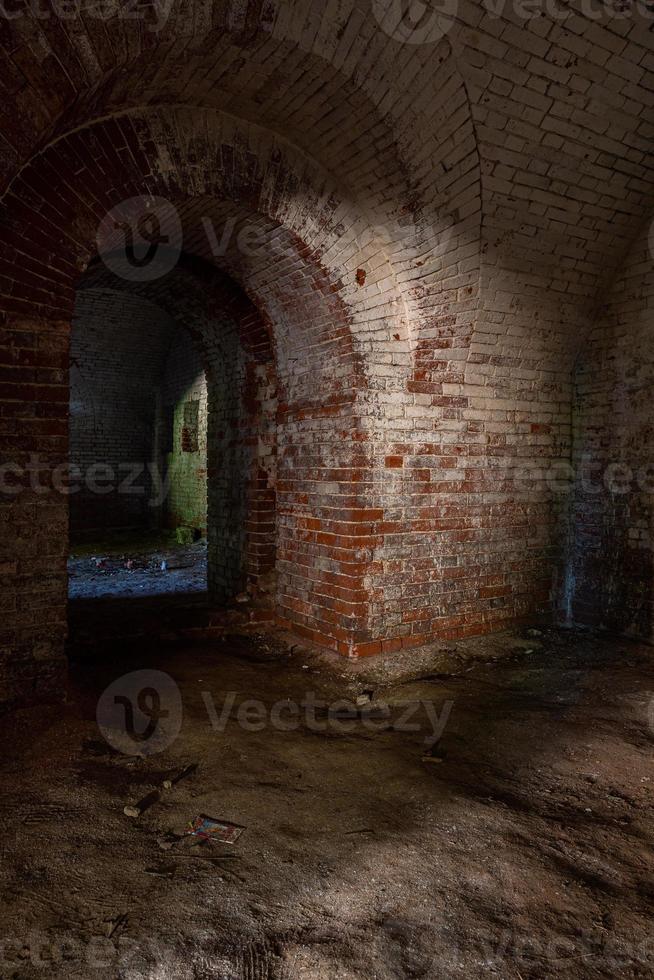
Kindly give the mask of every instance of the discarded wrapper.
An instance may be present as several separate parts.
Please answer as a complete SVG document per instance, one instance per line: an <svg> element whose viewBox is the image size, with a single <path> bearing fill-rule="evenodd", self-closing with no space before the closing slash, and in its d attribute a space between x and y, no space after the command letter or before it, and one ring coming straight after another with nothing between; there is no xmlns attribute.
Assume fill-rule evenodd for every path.
<svg viewBox="0 0 654 980"><path fill-rule="evenodd" d="M245 829L245 827L222 821L201 814L193 821L189 823L189 828L186 833L189 835L197 837L204 841L217 841L227 843L235 843Z"/></svg>

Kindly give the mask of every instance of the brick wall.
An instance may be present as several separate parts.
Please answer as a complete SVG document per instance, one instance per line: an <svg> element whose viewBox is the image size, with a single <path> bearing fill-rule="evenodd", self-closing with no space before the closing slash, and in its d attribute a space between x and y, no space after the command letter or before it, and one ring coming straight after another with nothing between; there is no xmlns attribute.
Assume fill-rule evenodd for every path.
<svg viewBox="0 0 654 980"><path fill-rule="evenodd" d="M158 404L162 413L159 441L161 460L170 489L163 510L163 520L168 526L175 527L183 525L199 530L206 536L207 530L207 433L208 415L206 374L197 348L191 337L184 330L176 330L167 355ZM197 404L197 441L191 446L187 441L188 437L185 413L188 402ZM162 445L162 438L170 439L169 425L172 427L172 451L167 453L168 446Z"/></svg>
<svg viewBox="0 0 654 980"><path fill-rule="evenodd" d="M652 381L654 374L654 269L647 228L636 242L597 317L594 329L579 354L574 403L574 473L570 474L571 525L568 572L561 598L562 615L567 619L650 640L654 637L654 563L653 559L654 419L652 408Z"/></svg>
<svg viewBox="0 0 654 980"><path fill-rule="evenodd" d="M81 490L70 496L71 537L83 531L117 528L148 528L157 524L157 511L150 505L153 499L151 469L157 458L154 444L157 401L162 385L167 353L175 331L175 324L162 310L140 298L116 291L80 289L77 293L71 343L70 460L82 471ZM98 479L92 477L97 467Z"/></svg>
<svg viewBox="0 0 654 980"><path fill-rule="evenodd" d="M0 631L0 704L6 705L59 698L65 681L64 641L66 634L68 527L68 509L61 495L52 491L52 475L57 467L66 465L68 448L68 397L69 323L63 321L2 315L0 319L2 362L23 365L2 388L0 418L4 467L7 473L0 499L0 571L3 613ZM31 462L37 467L27 473Z"/></svg>
<svg viewBox="0 0 654 980"><path fill-rule="evenodd" d="M2 22L2 77L20 112L0 114L1 245L0 266L2 447L13 461L43 452L49 472L66 453L59 405L67 400L66 366L61 364L77 279L96 251L119 247L118 235L96 236L106 212L139 195L165 197L178 209L186 252L207 261L232 283L229 317L199 307L191 331L202 347L211 402L211 366L228 345L227 376L238 398L208 413L208 483L222 489L207 509L215 595L226 594L250 573L255 553L261 569L276 561L278 620L334 650L355 655L413 646L432 638L498 628L550 610L557 593L573 594L562 569L566 542L585 505L571 507L552 491L548 472L576 446L612 442L591 414L605 410L587 389L594 368L580 368L578 394L583 419L573 419L572 380L579 342L596 324L599 291L617 270L644 216L652 212L652 31L638 11L562 12L548 4L525 22L517 4L492 5L460 1L448 36L429 44L399 43L364 3L219 1L194 18L176 4L167 22L151 32L118 17L100 25L88 16L63 31L55 17ZM63 628L63 607L23 614L43 588L62 594L59 564L44 567L19 536L5 543L9 613L3 638L7 658L29 674L52 619ZM26 495L3 506L3 521L45 539L66 523L59 501ZM615 500L593 523L644 529L641 512L617 513ZM188 316L195 293L172 288L166 299L171 317ZM207 219L219 237L230 226L226 247L215 249L205 233ZM240 231L263 239L258 251L234 245ZM605 401L617 375L601 363ZM44 345L32 361L23 338ZM645 416L630 387L629 410Z"/></svg>
<svg viewBox="0 0 654 980"><path fill-rule="evenodd" d="M77 293L71 345L70 461L80 471L79 490L70 494L70 526L72 539L83 533L129 528L142 530L186 524L207 534L207 384L203 365L195 342L167 313L144 297L115 289L81 289ZM198 402L198 442L191 453L183 444L185 403ZM171 446L163 445L170 438Z"/></svg>

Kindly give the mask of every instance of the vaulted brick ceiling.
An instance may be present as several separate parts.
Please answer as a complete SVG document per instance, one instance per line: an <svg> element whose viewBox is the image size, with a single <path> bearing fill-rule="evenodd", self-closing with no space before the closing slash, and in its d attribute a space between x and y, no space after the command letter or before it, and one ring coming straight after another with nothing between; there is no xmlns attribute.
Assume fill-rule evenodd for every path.
<svg viewBox="0 0 654 980"><path fill-rule="evenodd" d="M2 169L4 181L50 140L89 121L136 106L168 104L220 108L273 129L321 161L341 187L349 187L363 207L419 210L428 222L439 204L459 217L478 208L480 185L486 241L523 264L558 253L552 285L571 294L593 295L600 270L619 256L650 208L654 90L650 74L654 59L651 24L638 4L628 11L578 2L543 5L543 15L524 21L513 4L459 2L453 26L438 44L401 44L383 32L367 0L319 5L310 2L262 3L175 4L163 31L139 21L18 17L1 23L3 107L1 111Z"/></svg>

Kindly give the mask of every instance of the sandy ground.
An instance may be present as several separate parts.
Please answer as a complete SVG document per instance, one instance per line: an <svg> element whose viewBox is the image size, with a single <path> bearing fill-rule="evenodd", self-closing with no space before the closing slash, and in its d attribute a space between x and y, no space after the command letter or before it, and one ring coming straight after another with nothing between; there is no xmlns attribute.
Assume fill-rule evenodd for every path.
<svg viewBox="0 0 654 980"><path fill-rule="evenodd" d="M63 709L23 711L0 724L2 795L1 980L52 977L134 980L366 980L413 977L434 978L652 977L654 973L652 846L652 711L654 671L650 649L567 633L527 632L433 648L411 658L388 658L353 664L260 637L232 637L191 646L181 643L123 646L99 665L77 664L72 673L69 700ZM135 669L166 671L181 691L181 731L163 751L143 757L123 754L108 744L95 722L97 699L110 682ZM246 826L237 844L198 844L182 831L200 812ZM189 762L200 767L136 820L122 810ZM439 743L426 746L434 728L428 710L441 722L450 713ZM360 701L357 718L333 704L342 698ZM173 709L160 730L174 736L179 719ZM313 698L322 703L312 709L288 707Z"/></svg>

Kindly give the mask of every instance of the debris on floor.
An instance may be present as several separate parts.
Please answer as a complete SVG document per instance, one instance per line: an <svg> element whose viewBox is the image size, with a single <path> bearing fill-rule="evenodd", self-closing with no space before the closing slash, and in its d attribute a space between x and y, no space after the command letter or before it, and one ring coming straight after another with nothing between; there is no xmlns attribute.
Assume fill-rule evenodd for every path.
<svg viewBox="0 0 654 980"><path fill-rule="evenodd" d="M167 865L163 866L145 868L145 873L152 876L169 878L174 876L176 869L176 865Z"/></svg>
<svg viewBox="0 0 654 980"><path fill-rule="evenodd" d="M106 977L128 980L197 980L208 977L367 980L478 976L521 980L645 980L654 977L654 950L651 945L653 796L651 703L654 698L654 664L651 647L568 632L545 631L537 650L525 631L439 645L414 655L347 662L259 633L163 645L151 631L108 647L107 657L97 657L98 623L91 637L96 660L72 665L70 703L50 711L29 709L0 726L3 838L3 933L13 966L0 965L0 976L20 980L90 980L89 937L112 931ZM177 680L184 702L184 735L160 755L124 760L99 735L94 715L97 699L110 683L136 666L164 670ZM229 718L218 742L202 693L210 691L219 716L233 691L281 711L281 724L251 731ZM371 690L375 696L339 739L317 737L307 724L287 725L294 703L317 730L330 725L328 709ZM236 844L195 836L187 821L221 813L217 825L237 820L249 830ZM200 766L139 820L126 819L122 808L196 764ZM34 967L18 954L33 936L59 938L55 971ZM438 743L427 745L435 727L424 706L433 705L440 721L444 702L457 702ZM361 718L378 705L388 705L394 728L380 723L368 734ZM281 962L239 955L281 938ZM402 726L399 715L417 704L423 706Z"/></svg>
<svg viewBox="0 0 654 980"><path fill-rule="evenodd" d="M193 763L176 772L176 774L163 780L160 788L152 791L135 804L129 804L124 807L124 812L126 816L133 818L138 818L147 810L160 801L163 791L172 789L176 785L196 772L198 768L197 764Z"/></svg>
<svg viewBox="0 0 654 980"><path fill-rule="evenodd" d="M205 540L196 540L196 535L187 543L179 543L174 532L152 536L117 534L92 545L74 547L68 562L69 580L69 595L71 599L83 599L107 597L154 596L173 592L186 593L205 592L207 587L207 548Z"/></svg>
<svg viewBox="0 0 654 980"><path fill-rule="evenodd" d="M128 919L127 913L124 913L112 919L107 921L105 925L105 934L107 939L111 939L114 935L124 928L127 923Z"/></svg>
<svg viewBox="0 0 654 980"><path fill-rule="evenodd" d="M185 767L175 775L163 781L163 788L169 790L185 779L196 772L199 764L195 763Z"/></svg>
<svg viewBox="0 0 654 980"><path fill-rule="evenodd" d="M124 811L125 815L132 818L138 818L147 810L155 804L161 799L161 792L155 789L135 804L125 806Z"/></svg>
<svg viewBox="0 0 654 980"><path fill-rule="evenodd" d="M224 843L235 843L245 829L245 827L228 822L222 821L204 815L200 815L189 824L188 835L196 837L205 842L214 841L218 841Z"/></svg>
<svg viewBox="0 0 654 980"><path fill-rule="evenodd" d="M195 528L187 526L181 526L176 528L176 540L178 544L188 546L193 544L200 535L200 532Z"/></svg>

